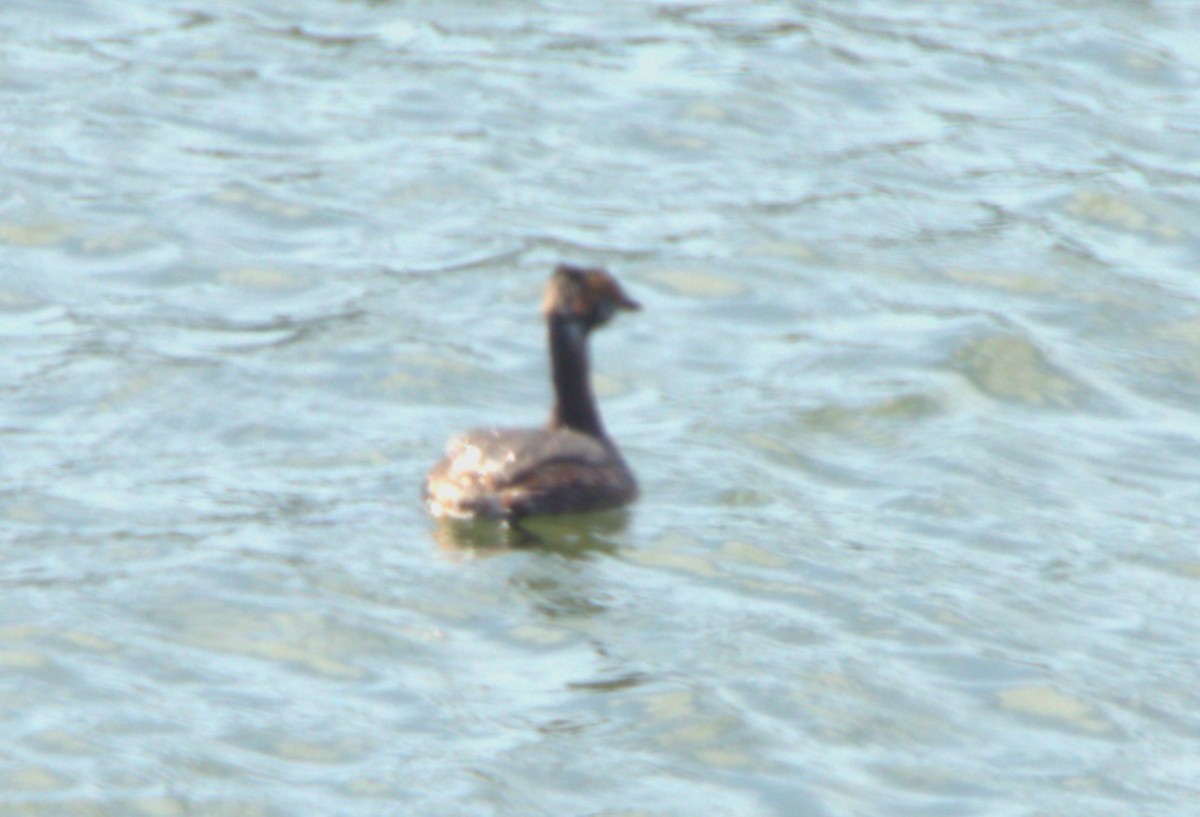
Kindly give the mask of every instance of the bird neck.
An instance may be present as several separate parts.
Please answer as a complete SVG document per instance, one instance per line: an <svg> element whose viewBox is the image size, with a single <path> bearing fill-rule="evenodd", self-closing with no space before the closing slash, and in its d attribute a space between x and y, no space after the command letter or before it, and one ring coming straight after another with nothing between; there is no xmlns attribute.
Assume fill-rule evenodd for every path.
<svg viewBox="0 0 1200 817"><path fill-rule="evenodd" d="M588 331L580 322L552 314L548 319L549 340L555 401L550 421L550 428L564 428L580 432L602 440L606 437L591 387L588 352Z"/></svg>

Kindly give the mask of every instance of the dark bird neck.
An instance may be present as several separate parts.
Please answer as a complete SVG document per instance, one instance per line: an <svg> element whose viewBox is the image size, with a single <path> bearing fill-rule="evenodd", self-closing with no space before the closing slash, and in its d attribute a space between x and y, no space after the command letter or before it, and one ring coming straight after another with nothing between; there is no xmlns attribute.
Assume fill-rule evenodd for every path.
<svg viewBox="0 0 1200 817"><path fill-rule="evenodd" d="M556 399L550 420L550 428L565 428L586 434L601 440L607 439L591 388L588 352L588 332L580 323L558 315L551 315L548 320L552 373Z"/></svg>

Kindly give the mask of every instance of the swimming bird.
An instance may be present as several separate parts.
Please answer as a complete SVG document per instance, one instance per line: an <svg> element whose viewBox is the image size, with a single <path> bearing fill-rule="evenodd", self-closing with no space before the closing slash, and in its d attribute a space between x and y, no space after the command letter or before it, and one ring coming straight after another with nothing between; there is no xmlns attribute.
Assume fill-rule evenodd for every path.
<svg viewBox="0 0 1200 817"><path fill-rule="evenodd" d="M603 425L590 383L588 341L591 332L607 323L618 311L641 309L610 273L602 269L561 264L553 271L542 302L542 314L546 320L555 400L548 424L542 428L488 428L469 430L450 441L443 459L430 471L424 486L424 501L433 516L455 518L487 517L513 521L532 515L581 512L616 508L634 500L638 493L636 479Z"/></svg>

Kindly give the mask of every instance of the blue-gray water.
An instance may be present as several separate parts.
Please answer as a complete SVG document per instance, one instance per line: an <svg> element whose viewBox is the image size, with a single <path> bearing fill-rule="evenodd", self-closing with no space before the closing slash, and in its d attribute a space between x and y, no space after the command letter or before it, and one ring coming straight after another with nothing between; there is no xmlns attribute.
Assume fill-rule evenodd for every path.
<svg viewBox="0 0 1200 817"><path fill-rule="evenodd" d="M1200 799L1200 64L1200 7L1190 2L816 2L238 2L5 0L0 26L0 815L737 815L1193 815ZM538 296L557 260L608 265L647 307L597 336L594 351L606 422L640 476L645 496L630 514L539 524L542 547L507 550L494 529L438 529L418 505L418 484L451 433L473 425L541 422L549 403Z"/></svg>

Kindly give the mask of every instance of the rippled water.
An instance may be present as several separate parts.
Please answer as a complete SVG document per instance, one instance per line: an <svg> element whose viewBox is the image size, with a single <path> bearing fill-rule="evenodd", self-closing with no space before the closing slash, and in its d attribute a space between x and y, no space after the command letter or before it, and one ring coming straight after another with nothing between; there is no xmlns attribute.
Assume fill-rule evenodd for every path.
<svg viewBox="0 0 1200 817"><path fill-rule="evenodd" d="M0 12L0 463L0 815L230 815L1191 815L1200 796L1200 536L1200 150L1200 10L1186 2L942 2L420 3L307 0L287 4L10 0ZM609 265L647 307L595 338L606 422L640 475L645 497L630 513L537 523L543 547L514 549L497 528L441 529L423 515L416 490L448 434L473 424L540 422L549 402L537 298L558 259Z"/></svg>

